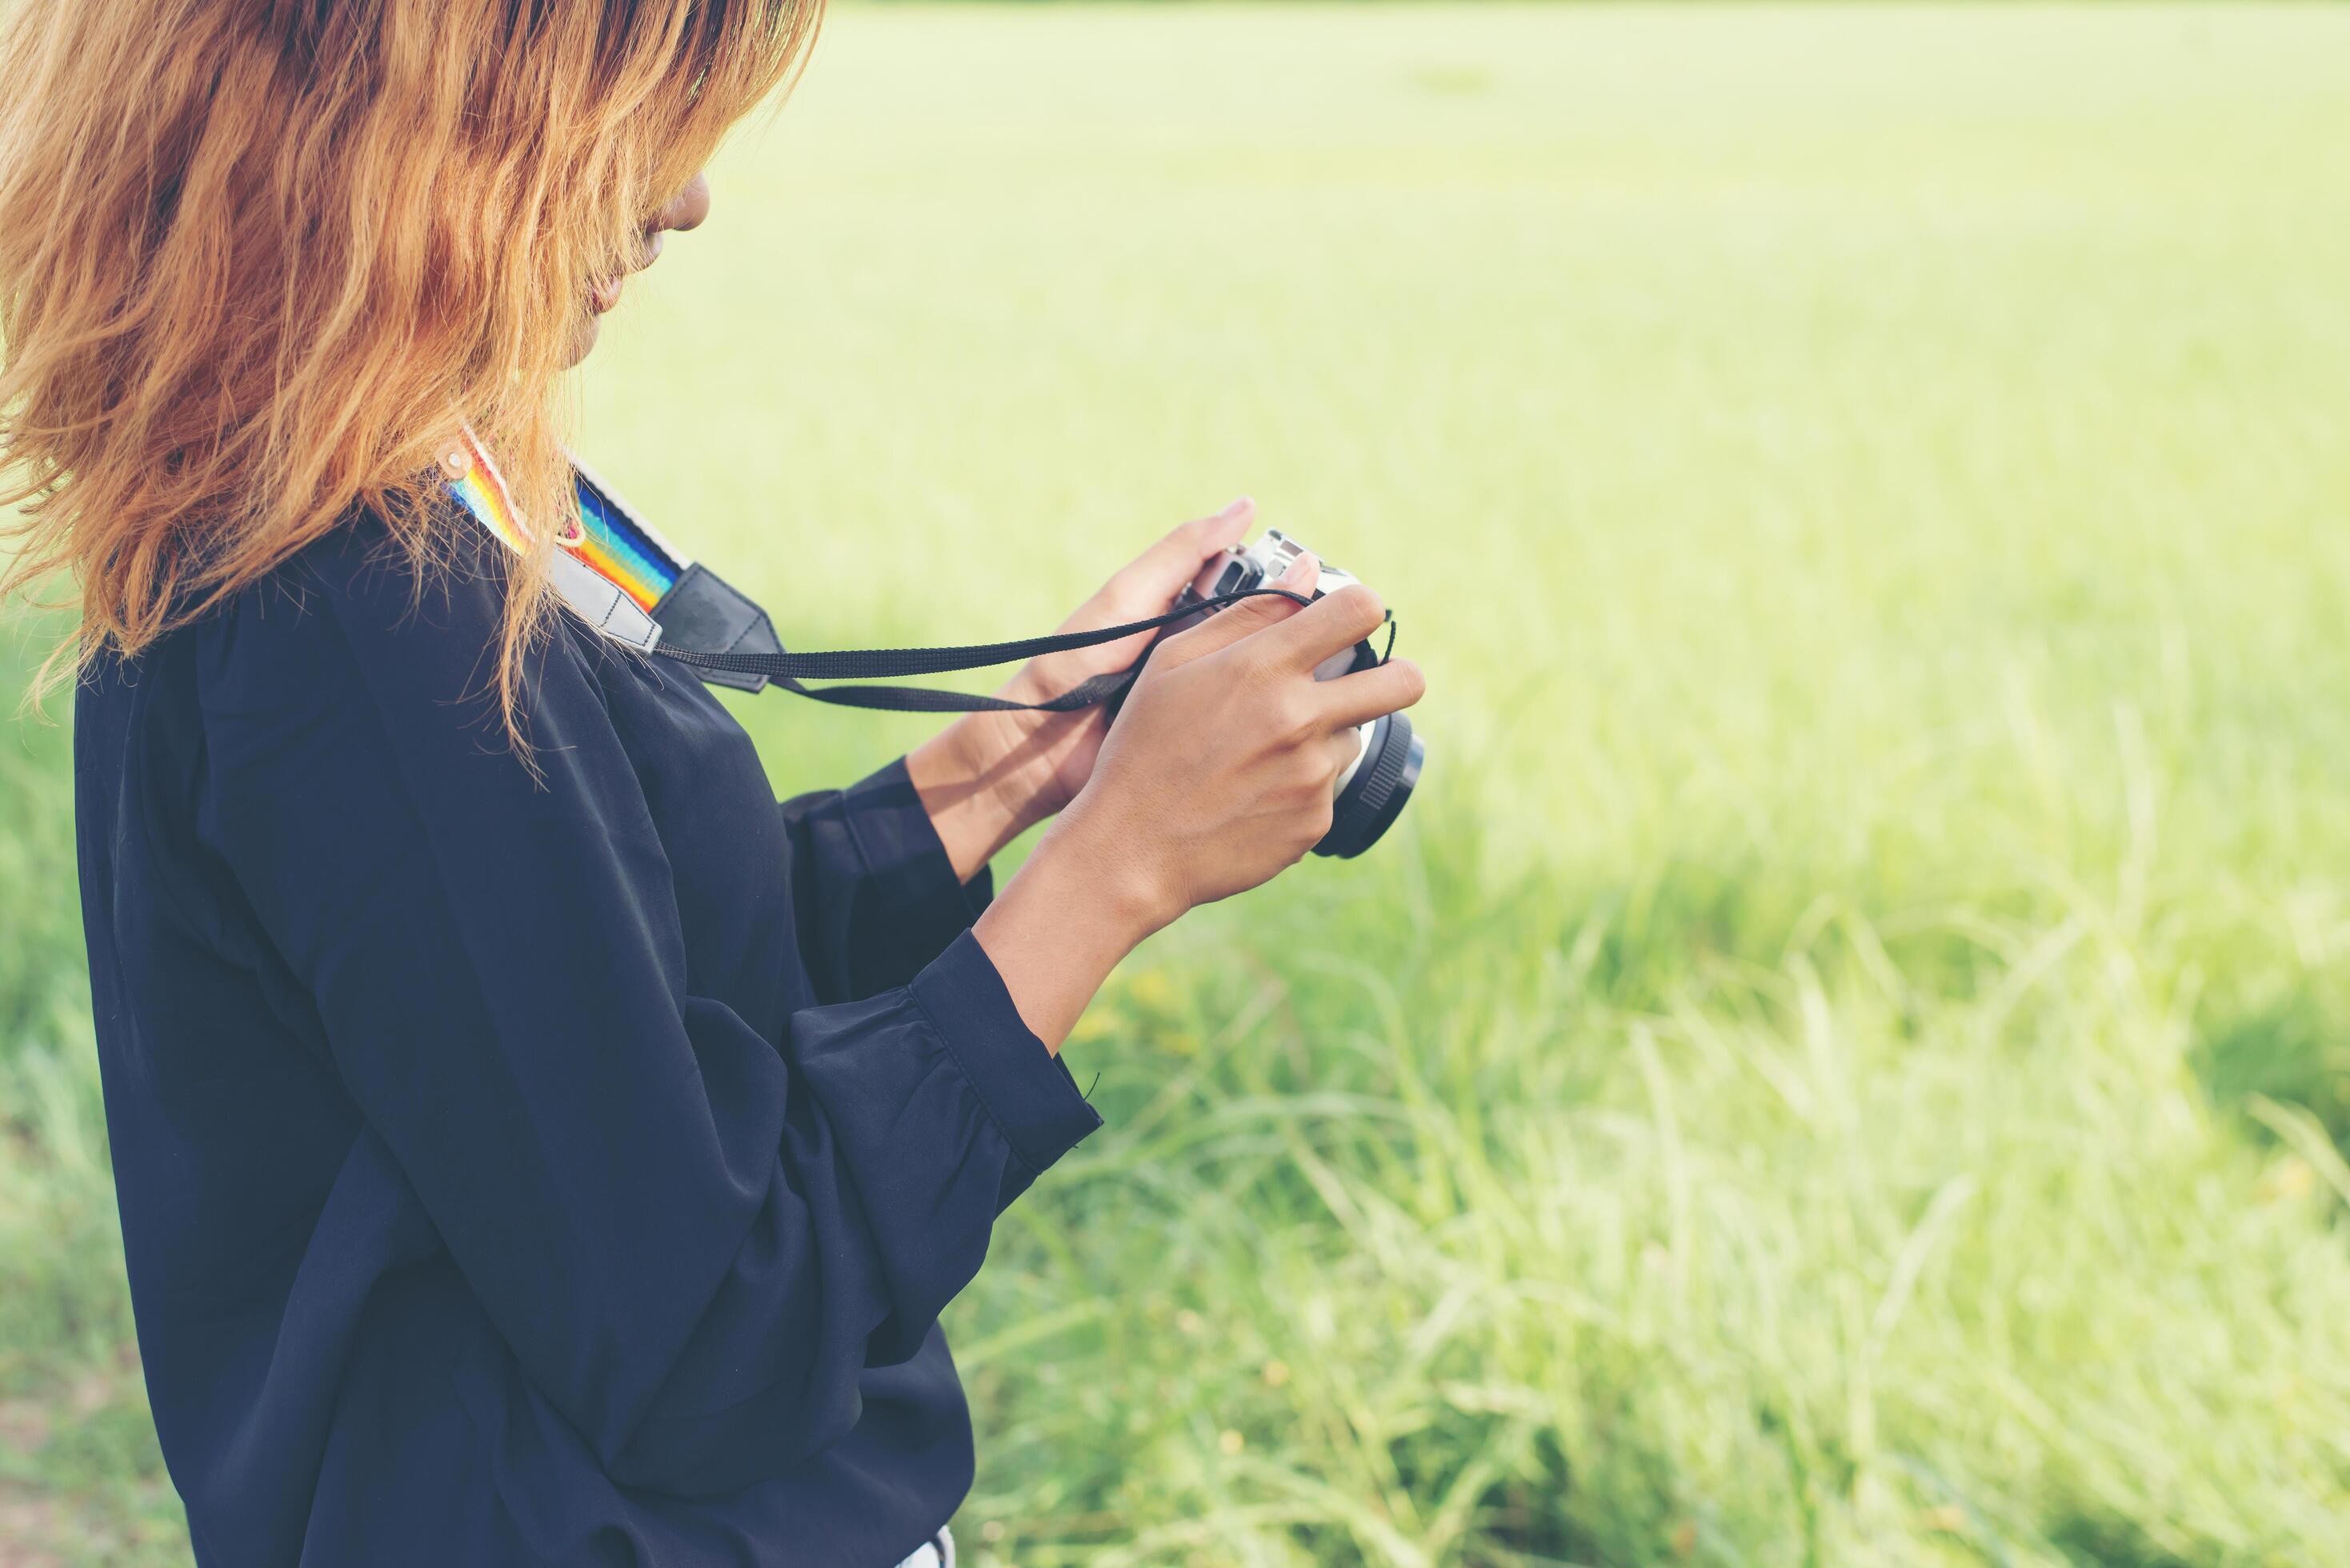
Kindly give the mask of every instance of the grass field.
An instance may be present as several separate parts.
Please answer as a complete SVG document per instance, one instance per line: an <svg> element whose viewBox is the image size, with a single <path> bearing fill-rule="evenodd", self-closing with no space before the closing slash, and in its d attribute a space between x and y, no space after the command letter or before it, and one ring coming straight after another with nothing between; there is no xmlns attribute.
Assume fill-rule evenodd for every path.
<svg viewBox="0 0 2350 1568"><path fill-rule="evenodd" d="M985 1273L950 1317L981 1427L980 1481L957 1526L980 1564L2234 1564L2341 1562L2350 1531L2350 9L2281 8L843 8L793 106L717 168L718 211L623 307L583 386L584 448L669 529L767 601L801 647L1039 630L1149 536L1237 492L1384 588L1432 682L1429 783L1393 843L1196 917L1136 956L1069 1049L1110 1125L1008 1216ZM0 1563L185 1561L135 1372L79 966L64 731L19 726L0 763ZM784 790L847 778L919 732L770 697L742 705Z"/></svg>

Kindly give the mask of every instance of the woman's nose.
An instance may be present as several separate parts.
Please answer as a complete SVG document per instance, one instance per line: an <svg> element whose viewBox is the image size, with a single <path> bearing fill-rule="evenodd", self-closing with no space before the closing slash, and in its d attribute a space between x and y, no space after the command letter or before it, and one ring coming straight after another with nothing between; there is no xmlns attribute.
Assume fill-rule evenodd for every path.
<svg viewBox="0 0 2350 1568"><path fill-rule="evenodd" d="M668 230L682 232L695 229L708 217L712 202L711 189L705 174L699 173L661 210L653 226L654 232Z"/></svg>

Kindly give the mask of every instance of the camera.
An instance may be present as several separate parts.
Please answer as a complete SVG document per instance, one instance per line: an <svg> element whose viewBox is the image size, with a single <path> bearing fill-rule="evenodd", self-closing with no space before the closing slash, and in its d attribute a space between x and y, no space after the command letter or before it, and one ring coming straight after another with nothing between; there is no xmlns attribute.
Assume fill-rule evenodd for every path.
<svg viewBox="0 0 2350 1568"><path fill-rule="evenodd" d="M1373 846L1397 819L1419 783L1427 748L1405 714L1398 712L1359 725L1357 754L1337 778L1333 826L1313 852L1349 859ZM1177 609L1277 582L1305 547L1278 530L1268 530L1255 544L1211 559L1177 601ZM1381 656L1367 640L1327 659L1314 671L1315 680L1328 680L1378 665ZM1324 561L1311 598L1317 599L1356 582L1357 578ZM1201 608L1198 614L1170 624L1169 636L1191 625L1215 609Z"/></svg>

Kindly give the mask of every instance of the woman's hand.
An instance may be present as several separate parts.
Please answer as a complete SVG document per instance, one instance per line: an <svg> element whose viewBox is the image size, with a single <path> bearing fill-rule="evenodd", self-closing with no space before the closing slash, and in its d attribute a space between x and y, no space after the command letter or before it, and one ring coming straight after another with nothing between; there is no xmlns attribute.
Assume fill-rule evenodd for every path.
<svg viewBox="0 0 2350 1568"><path fill-rule="evenodd" d="M1265 596L1233 606L1161 644L1129 695L1085 787L975 930L1033 1031L1055 1049L1108 971L1139 941L1195 907L1257 886L1304 857L1330 828L1336 777L1358 752L1356 726L1417 702L1425 688L1418 667L1403 659L1321 683L1312 677L1317 664L1371 634L1385 613L1376 594L1356 585L1301 609L1291 600ZM1309 555L1294 563L1279 586L1310 593L1319 565Z"/></svg>
<svg viewBox="0 0 2350 1568"><path fill-rule="evenodd" d="M1101 709L1068 713L976 713L964 716L908 756L908 769L960 878L967 880L1023 831L1061 811L1086 786L1108 727ZM1142 619L1164 613L1208 560L1239 543L1254 521L1254 503L1243 496L1215 514L1182 524L1115 575L1061 625L1059 631L1083 631ZM1123 670L1141 656L1153 633L1143 633L1114 642L1031 660L998 694L1015 701L1035 702L1055 697L1095 676Z"/></svg>
<svg viewBox="0 0 2350 1568"><path fill-rule="evenodd" d="M1418 702L1425 686L1418 666L1401 659L1327 682L1314 680L1315 666L1367 638L1382 624L1385 611L1376 593L1357 584L1302 608L1287 598L1266 597L1244 601L1163 643L1130 694L1084 794L1057 827L1055 836L1084 846L1097 875L1136 904L1153 930L1193 908L1255 887L1302 858L1331 828L1336 778L1359 753L1358 725ZM1319 565L1306 554L1274 586L1311 594Z"/></svg>

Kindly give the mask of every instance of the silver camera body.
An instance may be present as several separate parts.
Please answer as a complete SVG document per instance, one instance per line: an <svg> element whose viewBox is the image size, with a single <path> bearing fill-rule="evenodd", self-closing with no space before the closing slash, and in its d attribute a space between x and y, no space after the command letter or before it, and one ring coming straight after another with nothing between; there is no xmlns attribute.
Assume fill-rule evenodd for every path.
<svg viewBox="0 0 2350 1568"><path fill-rule="evenodd" d="M1315 846L1315 854L1350 858L1372 846L1390 826L1416 787L1425 759L1425 744L1405 714L1396 712L1358 726L1357 753L1336 780L1333 824L1328 835ZM1279 530L1268 530L1254 543L1211 559L1176 602L1178 608L1275 584L1305 547ZM1379 652L1365 640L1327 659L1313 671L1316 680L1336 680L1382 662ZM1358 580L1325 560L1309 599L1319 599ZM1197 623L1194 616L1170 624L1169 635Z"/></svg>

